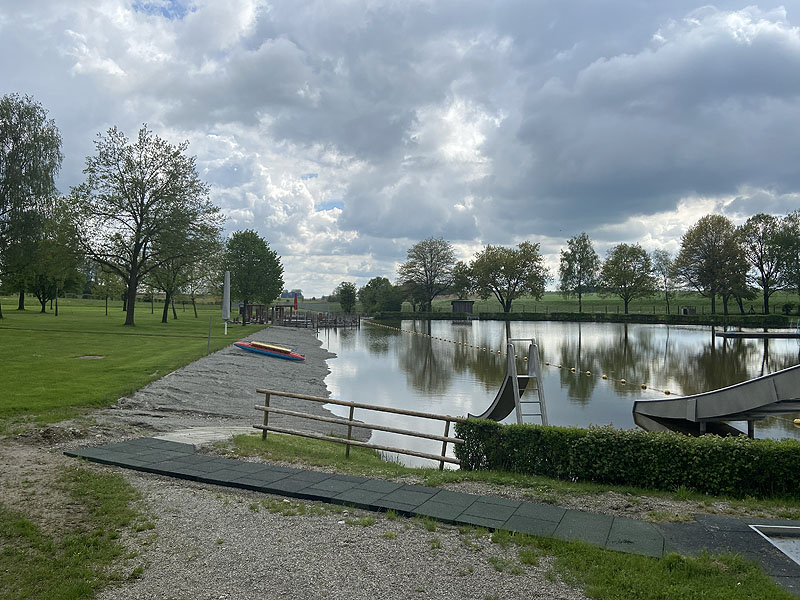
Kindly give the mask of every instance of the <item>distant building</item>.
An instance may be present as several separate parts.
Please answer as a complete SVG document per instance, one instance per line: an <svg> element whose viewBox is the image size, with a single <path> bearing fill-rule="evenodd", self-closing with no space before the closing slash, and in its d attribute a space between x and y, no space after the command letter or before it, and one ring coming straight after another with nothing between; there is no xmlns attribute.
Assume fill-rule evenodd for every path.
<svg viewBox="0 0 800 600"><path fill-rule="evenodd" d="M281 293L280 298L285 299L293 299L296 295L298 300L302 300L304 298L303 293L301 289L294 289L290 290L285 290Z"/></svg>
<svg viewBox="0 0 800 600"><path fill-rule="evenodd" d="M472 314L474 301L470 300L452 300L451 303L453 313L457 313Z"/></svg>

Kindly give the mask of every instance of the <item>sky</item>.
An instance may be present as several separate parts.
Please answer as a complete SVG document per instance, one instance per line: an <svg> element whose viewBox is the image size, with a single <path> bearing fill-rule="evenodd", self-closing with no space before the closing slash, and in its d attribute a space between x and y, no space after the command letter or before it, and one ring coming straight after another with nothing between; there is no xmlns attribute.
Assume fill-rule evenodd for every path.
<svg viewBox="0 0 800 600"><path fill-rule="evenodd" d="M143 124L174 144L187 140L201 178L211 186L210 198L226 215L225 233L254 228L282 258L286 288L301 288L307 297L329 294L342 280L361 286L377 275L393 280L411 245L430 236L451 241L459 259L468 261L486 244L539 243L556 284L560 251L574 234L588 233L601 257L616 243L632 243L676 253L684 232L704 215L717 211L739 224L758 211L783 215L800 207L800 1L770 4L624 1L338 0L268 2L259 0L0 0L0 93L30 94L47 109L62 134L64 160L58 183L61 194L84 181L83 169L98 136L115 125L132 138Z"/></svg>

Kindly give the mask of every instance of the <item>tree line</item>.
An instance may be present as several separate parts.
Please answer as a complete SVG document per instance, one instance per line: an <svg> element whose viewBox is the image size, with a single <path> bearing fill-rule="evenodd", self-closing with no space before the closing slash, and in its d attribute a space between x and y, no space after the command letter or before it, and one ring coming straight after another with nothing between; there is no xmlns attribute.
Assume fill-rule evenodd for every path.
<svg viewBox="0 0 800 600"><path fill-rule="evenodd" d="M800 296L800 210L781 217L761 213L754 215L738 228L724 215L710 214L702 217L682 236L680 249L676 257L661 248L649 253L639 244L618 244L609 249L603 261L586 232L571 237L560 253L558 289L566 298L577 298L579 313L583 310L583 296L588 293L619 296L627 315L632 300L660 295L664 300L669 313L671 301L679 291L693 290L710 299L712 314L717 312L717 298L722 301L724 314L729 314L730 301L735 302L741 314L745 314L745 302L761 297L763 314L770 313L770 297L778 290L792 290ZM375 277L359 290L352 282L342 282L330 295L347 312L353 311L358 298L365 312L399 311L403 301L409 301L413 311L430 311L433 299L442 294L452 294L461 299L476 295L482 299L496 298L505 312L510 312L514 300L527 295L541 300L546 284L552 279L537 245L527 241L513 247L487 245L468 263L456 260L452 244L440 238L428 238L409 247L406 261L399 266L396 285L384 277Z"/></svg>
<svg viewBox="0 0 800 600"><path fill-rule="evenodd" d="M45 109L31 97L12 94L0 97L0 287L4 292L19 293L18 310L25 310L25 292L35 294L44 313L48 302L55 301L65 292L88 293L122 299L126 325L134 325L136 298L143 291L162 291L165 297L162 320L166 324L170 304L175 318L174 299L179 293L190 296L196 317L195 295L220 289L223 271L230 270L232 295L246 302L271 302L283 288L281 259L254 230L237 231L225 240L222 235L224 220L219 208L209 201L209 186L199 178L194 157L187 156L188 142L172 145L144 125L132 141L114 126L96 138L94 154L86 158L85 181L60 197L54 183L63 161L60 133Z"/></svg>

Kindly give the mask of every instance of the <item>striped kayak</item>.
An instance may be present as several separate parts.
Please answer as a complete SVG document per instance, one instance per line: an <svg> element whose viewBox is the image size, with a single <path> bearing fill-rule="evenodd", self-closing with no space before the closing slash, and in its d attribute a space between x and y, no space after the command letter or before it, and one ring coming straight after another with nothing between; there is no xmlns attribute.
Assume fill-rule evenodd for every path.
<svg viewBox="0 0 800 600"><path fill-rule="evenodd" d="M268 356L297 361L305 361L305 356L296 352L291 349L262 342L250 342L244 341L242 342L235 342L234 345L239 348L247 351Z"/></svg>

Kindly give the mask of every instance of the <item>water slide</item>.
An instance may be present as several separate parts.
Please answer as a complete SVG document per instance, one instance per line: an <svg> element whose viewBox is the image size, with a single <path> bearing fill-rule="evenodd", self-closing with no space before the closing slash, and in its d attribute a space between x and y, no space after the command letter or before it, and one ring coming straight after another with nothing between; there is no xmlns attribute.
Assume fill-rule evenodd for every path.
<svg viewBox="0 0 800 600"><path fill-rule="evenodd" d="M522 340L510 340L507 346L507 371L500 388L492 403L486 411L479 415L468 414L468 418L482 418L502 421L515 410L517 414L517 422L522 424L524 416L532 416L541 417L542 424L547 424L546 412L543 391L540 386L540 375L538 349L535 340L525 340L530 342L527 365L527 375L517 375L515 354L513 342ZM532 379L536 383L531 385L537 395L536 400L524 401L520 400ZM541 412L526 414L522 412L522 404L538 404Z"/></svg>
<svg viewBox="0 0 800 600"><path fill-rule="evenodd" d="M651 421L665 421L673 423L687 423L698 424L701 433L706 431L706 423L717 423L723 421L748 421L751 436L753 421L777 414L800 412L800 364L770 374L720 389L689 396L664 399L635 401L633 407L634 420Z"/></svg>

